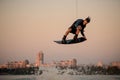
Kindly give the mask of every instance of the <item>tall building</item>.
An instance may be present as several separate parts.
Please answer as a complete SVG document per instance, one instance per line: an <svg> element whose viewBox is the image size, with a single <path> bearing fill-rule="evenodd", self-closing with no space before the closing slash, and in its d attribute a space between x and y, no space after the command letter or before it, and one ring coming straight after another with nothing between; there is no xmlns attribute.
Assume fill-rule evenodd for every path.
<svg viewBox="0 0 120 80"><path fill-rule="evenodd" d="M73 67L77 66L77 60L76 59L72 59L72 65Z"/></svg>
<svg viewBox="0 0 120 80"><path fill-rule="evenodd" d="M36 62L35 66L38 67L44 64L44 55L42 51L37 54Z"/></svg>

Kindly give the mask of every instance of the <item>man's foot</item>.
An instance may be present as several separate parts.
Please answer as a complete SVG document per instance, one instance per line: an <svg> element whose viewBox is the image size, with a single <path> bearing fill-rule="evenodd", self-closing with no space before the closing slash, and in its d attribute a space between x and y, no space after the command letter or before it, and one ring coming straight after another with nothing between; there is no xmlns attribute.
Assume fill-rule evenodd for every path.
<svg viewBox="0 0 120 80"><path fill-rule="evenodd" d="M66 36L64 35L62 39L62 43L64 44L68 43L66 41Z"/></svg>
<svg viewBox="0 0 120 80"><path fill-rule="evenodd" d="M64 38L62 41L62 44L66 44L67 42Z"/></svg>
<svg viewBox="0 0 120 80"><path fill-rule="evenodd" d="M73 39L73 42L78 42L78 37L77 39L78 35L76 33Z"/></svg>

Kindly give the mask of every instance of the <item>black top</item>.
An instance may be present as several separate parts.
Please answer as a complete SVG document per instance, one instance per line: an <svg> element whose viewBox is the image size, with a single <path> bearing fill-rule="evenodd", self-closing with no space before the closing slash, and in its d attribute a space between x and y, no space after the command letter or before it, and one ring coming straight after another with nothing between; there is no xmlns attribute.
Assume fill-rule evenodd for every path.
<svg viewBox="0 0 120 80"><path fill-rule="evenodd" d="M83 37L84 35L84 29L86 26L87 25L83 25L83 21L85 20L82 19L78 19L72 24L71 28L75 29L79 26L83 27L82 28L81 33Z"/></svg>

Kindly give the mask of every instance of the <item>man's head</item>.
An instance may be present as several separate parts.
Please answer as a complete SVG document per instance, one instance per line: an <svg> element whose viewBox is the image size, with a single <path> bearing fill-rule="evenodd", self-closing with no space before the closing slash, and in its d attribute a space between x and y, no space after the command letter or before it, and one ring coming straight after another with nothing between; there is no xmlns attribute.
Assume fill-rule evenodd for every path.
<svg viewBox="0 0 120 80"><path fill-rule="evenodd" d="M90 22L91 18L90 20L90 17L88 17L84 20L83 24L85 25Z"/></svg>

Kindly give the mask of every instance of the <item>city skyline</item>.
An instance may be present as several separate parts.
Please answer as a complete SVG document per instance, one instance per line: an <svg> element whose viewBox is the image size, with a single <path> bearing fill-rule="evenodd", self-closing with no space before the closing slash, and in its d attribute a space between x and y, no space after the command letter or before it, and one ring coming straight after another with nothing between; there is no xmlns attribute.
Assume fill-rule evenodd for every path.
<svg viewBox="0 0 120 80"><path fill-rule="evenodd" d="M113 66L119 66L120 67L120 61L112 61L109 63L107 64L104 63L103 61L97 61L96 63L88 63L88 64L84 64L84 63L76 63L80 61L77 61L77 59L76 58L68 59L66 61L65 59L62 59L62 60L57 60L55 61L55 60L53 60L49 62L44 62L45 61L45 58L44 58L45 56L44 56L44 53L41 51L36 54L36 57L34 58L34 62L31 62L29 59L20 60L18 61L18 60L15 60L15 61L8 61L8 62L6 62L4 64L0 64L2 66L3 65L3 66L6 66L7 64L9 64L9 63L15 63L15 64L18 63L21 64L22 63L22 65L24 65L24 63L31 64L32 66L35 66L35 67L40 67L40 66L43 66L43 67L49 67L56 64L56 63L60 63L61 65L64 64L64 62L68 62L69 63L69 61L71 62L71 61L75 61L76 65L96 65L97 66L111 65L112 64ZM63 62L63 63L62 62ZM68 65L68 64L67 64ZM24 66L23 67L24 67Z"/></svg>
<svg viewBox="0 0 120 80"><path fill-rule="evenodd" d="M19 61L12 61L12 62L10 61L5 64L0 65L0 75L7 75L5 74L10 75L8 74L16 75L14 74L21 75L40 75L44 72L45 74L46 70L48 72L50 71L55 72L60 75L64 75L62 74L66 73L70 75L97 75L119 75L120 73L120 61L111 62L110 64L105 64L102 62L101 61L95 64L77 64L77 60L75 58L73 59L63 60L57 61L53 61L50 63L45 63L44 60L44 56L43 52L39 52L36 56L35 61L35 63L30 63L29 60Z"/></svg>
<svg viewBox="0 0 120 80"><path fill-rule="evenodd" d="M22 0L18 1L14 0L11 1L7 0L1 0L0 3L0 64L5 63L9 61L17 61L21 60L28 59L32 62L34 62L35 54L40 51L43 51L45 56L45 62L55 61L59 60L76 58L78 62L84 64L95 63L99 61L101 61L108 64L113 61L120 61L120 29L120 8L120 1L118 0L78 0L78 8L77 17L76 19L76 0L40 0L36 1L32 0ZM77 18L80 18L84 19L88 16L92 17L91 18L91 22L86 26L85 30L85 34L87 38L87 41L78 44L66 45L59 45L53 42L55 40L61 40L66 30ZM71 34L66 38L71 38L74 36ZM81 34L78 35L81 36Z"/></svg>

